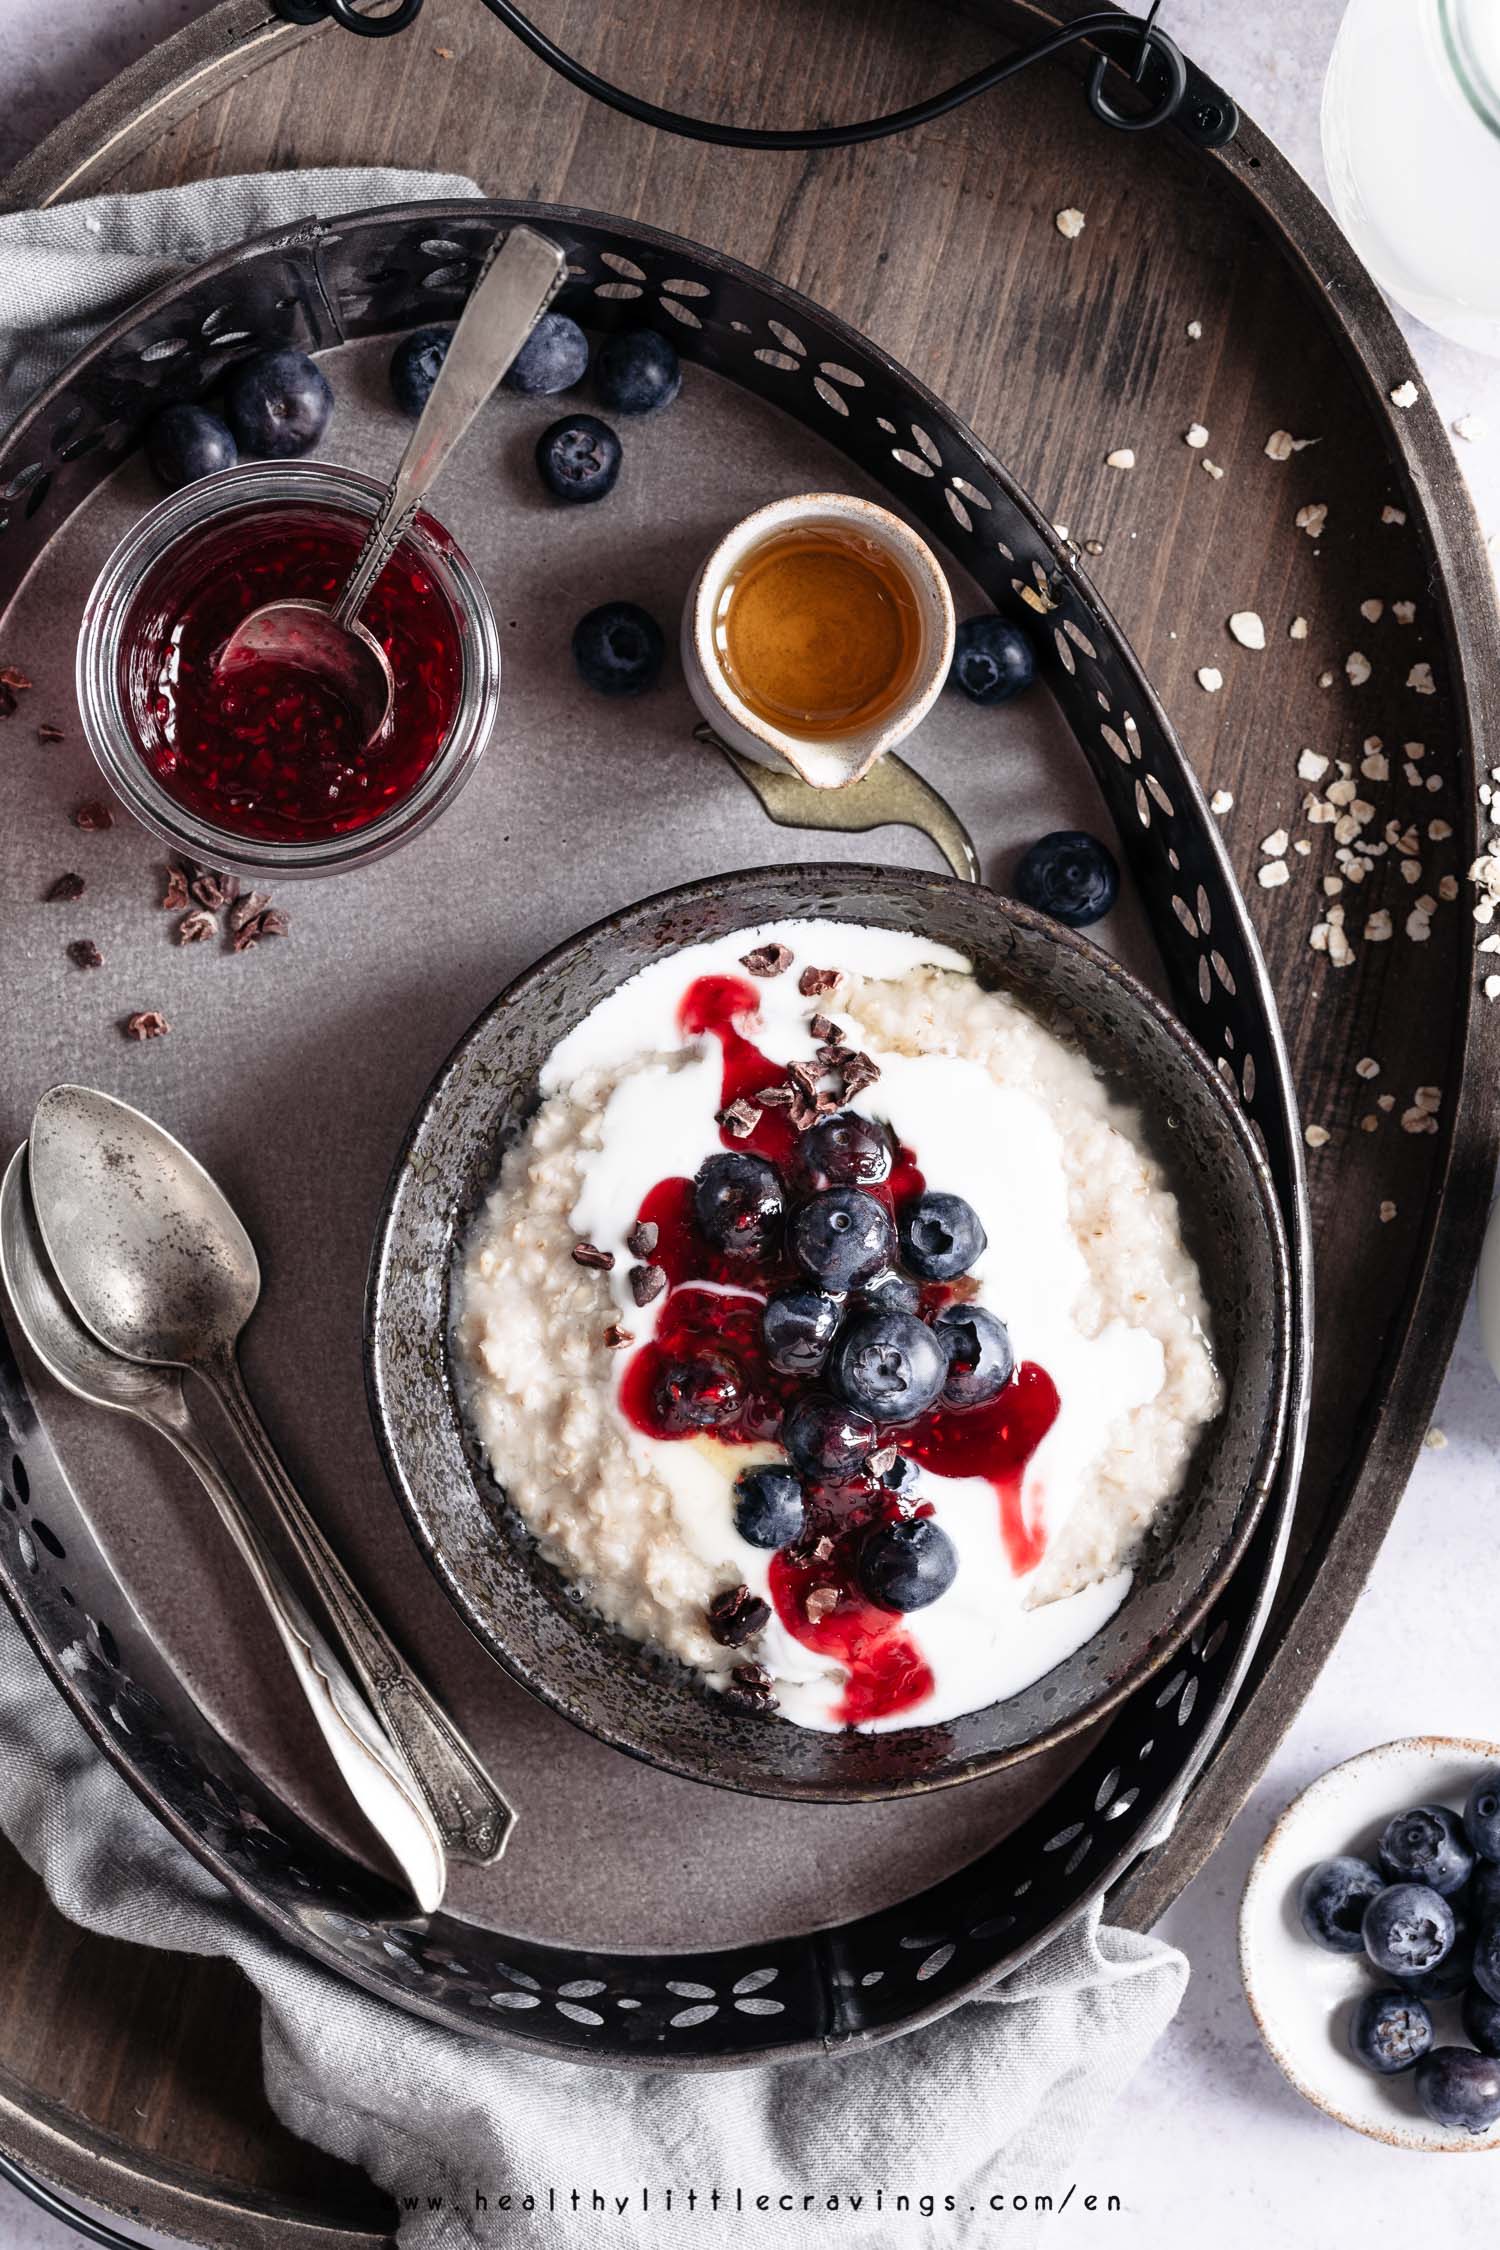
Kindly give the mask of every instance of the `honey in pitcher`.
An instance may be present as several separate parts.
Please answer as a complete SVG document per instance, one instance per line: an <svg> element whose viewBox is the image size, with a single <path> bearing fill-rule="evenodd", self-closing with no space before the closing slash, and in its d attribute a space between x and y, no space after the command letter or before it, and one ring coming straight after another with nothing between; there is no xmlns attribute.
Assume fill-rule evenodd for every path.
<svg viewBox="0 0 1500 2250"><path fill-rule="evenodd" d="M727 683L752 713L781 731L814 739L846 735L878 722L911 688L921 656L921 618L911 585L899 561L880 543L846 524L810 522L774 533L746 553L725 582L715 613L715 645Z"/></svg>

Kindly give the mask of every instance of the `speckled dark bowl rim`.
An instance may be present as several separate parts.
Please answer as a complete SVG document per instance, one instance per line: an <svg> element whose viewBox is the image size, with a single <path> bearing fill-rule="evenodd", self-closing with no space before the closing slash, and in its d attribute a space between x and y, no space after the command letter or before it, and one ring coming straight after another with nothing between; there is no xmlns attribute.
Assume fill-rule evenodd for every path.
<svg viewBox="0 0 1500 2250"><path fill-rule="evenodd" d="M471 1025L437 1072L414 1118L391 1176L372 1252L366 1300L364 1363L372 1420L391 1482L424 1557L475 1637L517 1682L572 1722L618 1750L687 1778L756 1794L828 1801L873 1801L952 1785L1061 1747L1095 1723L1168 1662L1202 1620L1232 1574L1253 1532L1275 1476L1286 1427L1291 1373L1293 1290L1287 1242L1269 1171L1253 1132L1202 1049L1141 981L1083 937L1018 904L945 875L838 863L748 870L695 881L620 909L562 942L510 983ZM746 901L731 928L769 918L756 905L757 890L791 881L814 903L823 889L868 884L892 895L904 922L921 929L921 900L958 891L1044 945L1060 948L1169 1040L1228 1130L1254 1188L1270 1266L1272 1317L1266 1405L1235 1515L1216 1553L1169 1622L1124 1659L1096 1696L1018 1742L883 1779L789 1780L769 1766L735 1773L602 1715L570 1691L570 1683L520 1658L492 1611L476 1604L434 1537L418 1488L424 1472L422 1435L408 1430L390 1399L388 1282L413 1169L423 1167L423 1141L453 1096L455 1076L470 1046L506 1014L525 1013L583 952L616 953L626 930L666 915L690 919L696 907ZM426 1358L472 1461L475 1448L465 1429L450 1366L445 1319L442 1354ZM639 1664L639 1646L605 1627L622 1658ZM446 1238L448 1265L463 1218L457 1195ZM928 1729L857 1738L889 1745ZM721 1725L766 1728L768 1721L732 1721L726 1712ZM824 1743L853 1739L846 1735L817 1737ZM550 1568L532 1557L532 1575ZM496 1539L506 1537L490 1508ZM536 1105L533 1079L526 1110ZM667 1665L688 1682L686 1668Z"/></svg>

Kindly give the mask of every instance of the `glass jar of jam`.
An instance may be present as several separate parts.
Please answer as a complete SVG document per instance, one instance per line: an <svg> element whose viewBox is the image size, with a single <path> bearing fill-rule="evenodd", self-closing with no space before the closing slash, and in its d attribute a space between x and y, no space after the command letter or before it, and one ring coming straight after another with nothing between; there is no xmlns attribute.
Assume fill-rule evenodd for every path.
<svg viewBox="0 0 1500 2250"><path fill-rule="evenodd" d="M283 597L332 602L352 567L385 488L357 472L321 462L247 463L201 479L162 501L133 528L107 561L85 605L78 648L77 690L86 736L116 796L174 850L202 863L282 877L338 871L379 856L426 826L461 789L488 740L499 694L500 643L488 597L463 553L436 519L421 512L367 598L360 618L387 651L395 681L391 718L379 738L364 743L352 711L305 670L268 661L230 679L218 676L214 660L234 626L255 607Z"/></svg>

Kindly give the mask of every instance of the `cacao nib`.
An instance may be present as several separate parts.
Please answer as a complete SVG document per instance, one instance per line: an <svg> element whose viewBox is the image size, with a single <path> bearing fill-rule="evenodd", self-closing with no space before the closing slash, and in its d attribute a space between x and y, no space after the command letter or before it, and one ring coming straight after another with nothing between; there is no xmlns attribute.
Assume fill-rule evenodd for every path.
<svg viewBox="0 0 1500 2250"><path fill-rule="evenodd" d="M612 1270L615 1262L614 1254L587 1242L579 1242L574 1245L571 1255L574 1262L582 1267L604 1271Z"/></svg>
<svg viewBox="0 0 1500 2250"><path fill-rule="evenodd" d="M287 916L279 910L269 906L234 928L230 949L237 953L248 950L264 937L277 937L285 935L289 926Z"/></svg>
<svg viewBox="0 0 1500 2250"><path fill-rule="evenodd" d="M789 1107L794 1101L793 1089L785 1083L779 1083L758 1090L753 1098L761 1109Z"/></svg>
<svg viewBox="0 0 1500 2250"><path fill-rule="evenodd" d="M759 1634L770 1620L771 1611L768 1604L742 1583L717 1595L709 1605L707 1615L709 1630L715 1641L724 1646L737 1647Z"/></svg>
<svg viewBox="0 0 1500 2250"><path fill-rule="evenodd" d="M812 1064L801 1060L794 1060L787 1065L786 1075L793 1088L808 1101L815 1101L822 1073Z"/></svg>
<svg viewBox="0 0 1500 2250"><path fill-rule="evenodd" d="M168 865L166 885L160 903L162 910L173 912L180 911L188 906L189 896L187 876L182 869L174 865Z"/></svg>
<svg viewBox="0 0 1500 2250"><path fill-rule="evenodd" d="M716 1121L735 1138L744 1139L754 1130L759 1118L759 1111L753 1103L742 1097L733 1101L717 1115Z"/></svg>
<svg viewBox="0 0 1500 2250"><path fill-rule="evenodd" d="M170 1026L164 1016L156 1010L134 1012L122 1024L123 1033L128 1038L135 1041L153 1040L167 1035L170 1030Z"/></svg>
<svg viewBox="0 0 1500 2250"><path fill-rule="evenodd" d="M82 896L86 887L84 879L76 873L70 871L59 876L48 889L44 895L46 902L71 902Z"/></svg>
<svg viewBox="0 0 1500 2250"><path fill-rule="evenodd" d="M814 1015L811 1020L811 1033L815 1040L837 1049L845 1047L847 1042L841 1026L821 1012Z"/></svg>
<svg viewBox="0 0 1500 2250"><path fill-rule="evenodd" d="M765 1713L778 1708L772 1689L771 1677L762 1666L754 1663L734 1666L730 1683L722 1693L729 1708L749 1714Z"/></svg>
<svg viewBox="0 0 1500 2250"><path fill-rule="evenodd" d="M269 894L252 891L236 898L231 905L228 915L228 926L231 932L238 932L250 921L260 915L271 903Z"/></svg>
<svg viewBox="0 0 1500 2250"><path fill-rule="evenodd" d="M654 1222L637 1220L626 1237L627 1246L635 1257L641 1260L649 1260L657 1248L659 1240L659 1226Z"/></svg>
<svg viewBox="0 0 1500 2250"><path fill-rule="evenodd" d="M813 1587L806 1595L804 1605L805 1615L810 1623L817 1623L837 1606L840 1597L837 1587L825 1584Z"/></svg>
<svg viewBox="0 0 1500 2250"><path fill-rule="evenodd" d="M603 1341L610 1349L624 1348L634 1340L632 1332L618 1323L612 1323L604 1331Z"/></svg>
<svg viewBox="0 0 1500 2250"><path fill-rule="evenodd" d="M66 739L62 728L50 722L41 722L37 728L37 741L42 744L56 744Z"/></svg>
<svg viewBox="0 0 1500 2250"><path fill-rule="evenodd" d="M186 945L212 939L217 933L217 924L214 916L205 909L197 908L185 915L178 925L174 934L178 945Z"/></svg>
<svg viewBox="0 0 1500 2250"><path fill-rule="evenodd" d="M82 801L75 809L71 817L75 826L84 832L95 832L107 830L113 826L113 814L111 808L100 799Z"/></svg>
<svg viewBox="0 0 1500 2250"><path fill-rule="evenodd" d="M216 912L238 899L240 886L237 877L218 870L194 866L191 871L190 888L193 896L203 907Z"/></svg>
<svg viewBox="0 0 1500 2250"><path fill-rule="evenodd" d="M80 969L90 969L102 967L104 958L97 944L91 939L72 940L67 947L68 958Z"/></svg>
<svg viewBox="0 0 1500 2250"><path fill-rule="evenodd" d="M634 1265L629 1272L628 1279L635 1303L640 1307L648 1305L665 1291L668 1279L665 1269L659 1265L644 1263Z"/></svg>
<svg viewBox="0 0 1500 2250"><path fill-rule="evenodd" d="M845 1099L851 1099L861 1091L877 1082L881 1074L879 1067L867 1053L855 1052L844 1059L841 1065Z"/></svg>
<svg viewBox="0 0 1500 2250"><path fill-rule="evenodd" d="M834 990L841 980L842 972L828 968L808 967L801 974L798 984L799 993L804 997L813 998L823 997Z"/></svg>
<svg viewBox="0 0 1500 2250"><path fill-rule="evenodd" d="M741 958L741 965L757 978L770 978L783 974L790 966L794 958L791 948L779 943L770 943L754 949Z"/></svg>

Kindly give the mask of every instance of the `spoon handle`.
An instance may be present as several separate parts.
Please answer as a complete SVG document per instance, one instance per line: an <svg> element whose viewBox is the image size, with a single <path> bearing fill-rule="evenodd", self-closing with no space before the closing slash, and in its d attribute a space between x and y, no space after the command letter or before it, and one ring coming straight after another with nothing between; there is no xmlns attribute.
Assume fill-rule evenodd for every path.
<svg viewBox="0 0 1500 2250"><path fill-rule="evenodd" d="M515 357L566 276L566 257L557 245L524 225L515 225L491 249L475 283L429 396L349 579L331 611L334 623L347 631L448 456Z"/></svg>
<svg viewBox="0 0 1500 2250"><path fill-rule="evenodd" d="M486 1865L502 1854L516 1815L454 1723L408 1666L324 1536L280 1460L244 1384L233 1350L198 1370L212 1385L271 1507L310 1578L350 1664L398 1748L409 1763L436 1822L443 1845L453 1858Z"/></svg>
<svg viewBox="0 0 1500 2250"><path fill-rule="evenodd" d="M445 1852L425 1796L402 1754L381 1730L355 1685L304 1608L258 1532L214 1455L199 1435L180 1391L176 1400L134 1410L170 1442L197 1475L239 1553L269 1615L330 1754L360 1810L401 1869L423 1914L436 1913L447 1885Z"/></svg>

